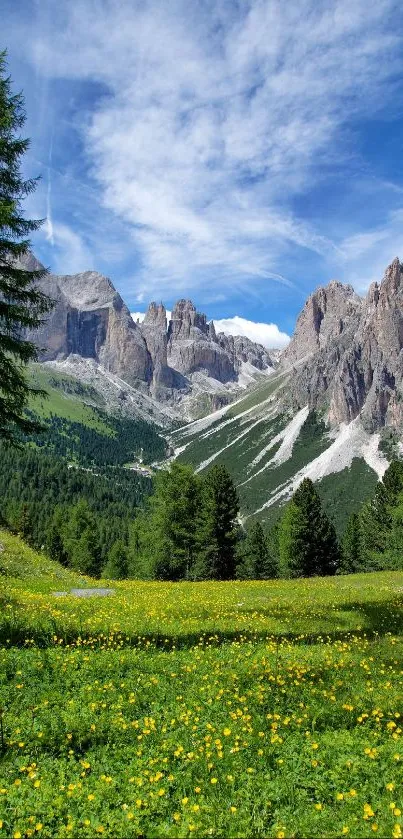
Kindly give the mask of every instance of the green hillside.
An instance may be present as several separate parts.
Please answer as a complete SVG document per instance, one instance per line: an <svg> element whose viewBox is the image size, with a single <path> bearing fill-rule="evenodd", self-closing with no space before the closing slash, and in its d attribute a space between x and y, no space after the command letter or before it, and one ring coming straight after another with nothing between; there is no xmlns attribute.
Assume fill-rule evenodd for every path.
<svg viewBox="0 0 403 839"><path fill-rule="evenodd" d="M236 483L240 499L242 519L247 524L254 519L270 525L278 518L281 507L291 495L298 477L306 474L317 482L319 491L339 533L343 531L348 517L371 495L378 479L373 463L378 461L382 464L382 450L376 457L364 456L372 440L370 435L351 426L351 435L343 443L345 431L331 433L321 418L304 407L292 415L279 409L278 392L287 382L286 374L276 374L263 384L232 405L203 420L195 422L174 432L171 436L179 461L189 463L202 472L215 463L225 464Z"/></svg>
<svg viewBox="0 0 403 839"><path fill-rule="evenodd" d="M109 425L102 420L99 409L106 409L105 401L96 389L80 382L72 377L47 368L39 364L32 364L29 369L29 381L33 387L42 389L46 393L46 397L38 396L31 396L29 409L41 418L46 420L54 415L71 421L80 423L96 430L101 433L109 435L110 431Z"/></svg>
<svg viewBox="0 0 403 839"><path fill-rule="evenodd" d="M107 839L130 836L165 837L201 836L260 838L269 836L340 837L400 836L402 826L401 719L403 572L394 572L292 581L213 583L167 583L113 582L114 595L86 598L52 593L76 587L97 587L100 583L69 572L29 549L19 540L0 530L0 779L0 838L37 836L49 839L103 836Z"/></svg>

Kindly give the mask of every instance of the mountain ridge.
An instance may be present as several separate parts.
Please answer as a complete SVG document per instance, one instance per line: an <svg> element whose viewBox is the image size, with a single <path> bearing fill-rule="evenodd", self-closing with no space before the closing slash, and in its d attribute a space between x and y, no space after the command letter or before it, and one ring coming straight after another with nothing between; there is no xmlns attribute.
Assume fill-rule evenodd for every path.
<svg viewBox="0 0 403 839"><path fill-rule="evenodd" d="M204 412L231 401L235 393L258 380L260 376L270 374L275 364L264 347L239 336L229 338L222 333L217 336L213 322L208 323L205 315L197 311L192 301L183 299L175 304L168 325L165 306L151 302L141 325L134 321L127 306L110 279L93 270L74 275L57 275L49 273L41 282L41 287L55 302L54 308L38 331L27 333L27 337L39 345L39 361L57 365L68 361L71 369L76 367L78 378L85 376L86 365L81 364L79 359L98 365L100 370L123 381L131 388L177 411L178 416L192 416L192 399L196 404L204 399ZM24 259L27 266L41 265L31 253Z"/></svg>

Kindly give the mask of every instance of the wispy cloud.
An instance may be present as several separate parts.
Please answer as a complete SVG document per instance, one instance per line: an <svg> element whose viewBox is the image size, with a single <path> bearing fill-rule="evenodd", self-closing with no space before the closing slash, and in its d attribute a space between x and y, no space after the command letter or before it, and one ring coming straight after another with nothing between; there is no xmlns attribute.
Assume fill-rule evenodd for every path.
<svg viewBox="0 0 403 839"><path fill-rule="evenodd" d="M80 131L93 183L97 183L101 205L124 223L129 234L125 244L136 262L135 286L138 300L199 289L206 295L219 289L228 297L236 288L266 289L274 282L291 286L281 267L285 254L311 253L345 268L348 253L354 254L354 242L344 241L340 254L334 234L325 235L303 210L303 195L351 160L351 124L383 110L391 100L402 63L401 40L393 20L399 8L395 0L369 4L366 0L335 0L331 4L314 0L250 0L241 3L228 0L117 0L82 0L54 5L50 0L42 0L41 27L26 40L28 52L40 76L104 85L80 116ZM53 240L49 180L48 232Z"/></svg>
<svg viewBox="0 0 403 839"><path fill-rule="evenodd" d="M59 274L71 274L83 272L83 266L85 266L84 270L96 270L95 258L93 254L79 234L67 225L59 222L52 222L52 245L54 249L52 252L52 270ZM46 239L48 235L46 231Z"/></svg>
<svg viewBox="0 0 403 839"><path fill-rule="evenodd" d="M52 136L49 149L47 173L47 181L46 204L46 237L52 246L55 244L54 235L52 215L52 205L51 201L52 183L52 164L53 142L53 136Z"/></svg>
<svg viewBox="0 0 403 839"><path fill-rule="evenodd" d="M348 279L360 293L364 293L371 282L381 280L385 269L395 256L403 259L403 209L390 212L387 216L383 225L368 230L364 232L347 237L341 244L341 252L347 267L346 274Z"/></svg>

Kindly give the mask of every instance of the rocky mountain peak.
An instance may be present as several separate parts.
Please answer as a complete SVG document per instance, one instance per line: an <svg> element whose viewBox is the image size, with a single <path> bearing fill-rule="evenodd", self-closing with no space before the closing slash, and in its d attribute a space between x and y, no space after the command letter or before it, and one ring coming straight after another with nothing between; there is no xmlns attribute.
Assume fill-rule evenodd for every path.
<svg viewBox="0 0 403 839"><path fill-rule="evenodd" d="M282 355L282 361L287 365L294 364L313 353L324 348L347 328L351 327L352 322L357 323L360 316L363 304L362 300L354 291L352 287L333 280L326 286L320 287L311 294L298 318L294 334L290 343Z"/></svg>
<svg viewBox="0 0 403 839"><path fill-rule="evenodd" d="M403 267L397 257L387 268L381 283L372 283L364 300L358 297L350 286L332 283L311 295L299 317L293 338L282 358L284 367L295 366L285 399L299 405L308 403L312 407L327 406L329 419L334 423L349 422L359 415L369 429L374 430L386 425L403 427Z"/></svg>
<svg viewBox="0 0 403 839"><path fill-rule="evenodd" d="M87 271L79 274L59 276L56 278L59 286L65 298L71 306L79 310L91 311L100 308L112 306L116 303L122 305L121 299L114 287L110 279L95 271Z"/></svg>
<svg viewBox="0 0 403 839"><path fill-rule="evenodd" d="M143 326L154 326L166 330L167 326L166 311L165 307L162 303L158 304L152 301L149 305L143 321Z"/></svg>
<svg viewBox="0 0 403 839"><path fill-rule="evenodd" d="M191 300L181 299L175 303L172 312L168 332L168 341L196 339L200 340L204 336L208 337L209 331L205 314L197 312L196 308Z"/></svg>

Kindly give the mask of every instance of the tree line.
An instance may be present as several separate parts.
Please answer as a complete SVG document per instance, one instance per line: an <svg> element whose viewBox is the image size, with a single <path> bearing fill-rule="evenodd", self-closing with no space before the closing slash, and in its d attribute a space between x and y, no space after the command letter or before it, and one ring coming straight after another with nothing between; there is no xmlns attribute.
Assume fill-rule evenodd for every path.
<svg viewBox="0 0 403 839"><path fill-rule="evenodd" d="M78 567L81 548L66 535L70 548L59 555L52 553L53 535L60 519L66 530L72 521L72 531L77 532L81 520L83 530L90 528L93 534L94 550L83 569L100 576L114 542L122 539L128 543L130 526L146 496L152 492L152 482L150 478L131 470L111 466L86 468L68 463L51 452L45 452L29 445L16 448L0 442L0 523L12 531L20 534L33 548L45 550L64 563ZM86 511L84 522L81 515L84 507Z"/></svg>

